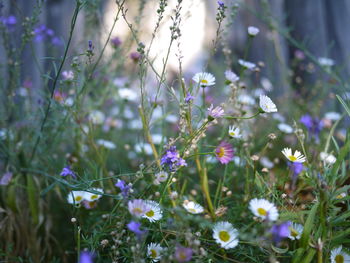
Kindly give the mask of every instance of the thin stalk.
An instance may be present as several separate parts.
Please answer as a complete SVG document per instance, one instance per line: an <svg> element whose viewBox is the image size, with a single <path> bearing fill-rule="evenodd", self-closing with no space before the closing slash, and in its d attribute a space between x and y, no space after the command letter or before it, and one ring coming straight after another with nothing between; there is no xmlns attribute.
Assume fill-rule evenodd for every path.
<svg viewBox="0 0 350 263"><path fill-rule="evenodd" d="M48 117L51 107L52 101L58 80L65 62L72 38L77 18L81 5L80 1L76 1L76 5L73 16L71 22L71 27L69 37L62 61L55 77L52 88L49 101L45 111L44 119L43 120L40 127L39 134L36 140L29 160L29 164L31 163L35 155L42 136L42 133Z"/></svg>
<svg viewBox="0 0 350 263"><path fill-rule="evenodd" d="M224 116L221 118L230 119L251 119L257 116L261 113L259 110L258 112L251 116L247 117L240 117L228 116Z"/></svg>

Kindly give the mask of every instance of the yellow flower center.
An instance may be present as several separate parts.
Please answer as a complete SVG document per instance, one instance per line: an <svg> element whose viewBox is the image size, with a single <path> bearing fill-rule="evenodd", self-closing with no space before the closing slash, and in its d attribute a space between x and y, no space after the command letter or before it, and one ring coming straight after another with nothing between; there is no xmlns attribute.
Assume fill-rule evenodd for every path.
<svg viewBox="0 0 350 263"><path fill-rule="evenodd" d="M230 136L235 136L235 132L230 132Z"/></svg>
<svg viewBox="0 0 350 263"><path fill-rule="evenodd" d="M187 258L187 257L186 253L181 251L178 255L180 260L186 260Z"/></svg>
<svg viewBox="0 0 350 263"><path fill-rule="evenodd" d="M189 211L193 213L196 213L197 212L196 209L192 208L188 208L188 212Z"/></svg>
<svg viewBox="0 0 350 263"><path fill-rule="evenodd" d="M343 255L338 254L337 256L336 254L335 261L337 263L344 263L344 259Z"/></svg>
<svg viewBox="0 0 350 263"><path fill-rule="evenodd" d="M151 249L150 252L151 252L151 256L152 258L156 258L157 256L157 252L153 249Z"/></svg>
<svg viewBox="0 0 350 263"><path fill-rule="evenodd" d="M295 237L294 238L298 236L299 234L296 230L292 228L291 231L291 236Z"/></svg>
<svg viewBox="0 0 350 263"><path fill-rule="evenodd" d="M208 81L204 79L200 81L200 82L204 84L208 84Z"/></svg>
<svg viewBox="0 0 350 263"><path fill-rule="evenodd" d="M220 231L219 234L220 241L221 240L224 242L228 242L230 240L230 236L228 232L226 231Z"/></svg>
<svg viewBox="0 0 350 263"><path fill-rule="evenodd" d="M222 147L220 147L218 152L216 153L219 158L222 158L225 154L225 149Z"/></svg>
<svg viewBox="0 0 350 263"><path fill-rule="evenodd" d="M266 216L267 215L267 211L263 208L258 208L257 210L258 214L262 216Z"/></svg>
<svg viewBox="0 0 350 263"><path fill-rule="evenodd" d="M151 217L153 217L155 214L153 210L151 210L147 212L146 215L146 216Z"/></svg>
<svg viewBox="0 0 350 263"><path fill-rule="evenodd" d="M98 195L95 194L91 196L92 201L93 200L98 198Z"/></svg>
<svg viewBox="0 0 350 263"><path fill-rule="evenodd" d="M138 214L139 214L143 213L142 209L141 209L137 207L133 209L133 213Z"/></svg>
<svg viewBox="0 0 350 263"><path fill-rule="evenodd" d="M297 158L295 156L291 155L287 157L289 158L288 159L293 162L297 160Z"/></svg>
<svg viewBox="0 0 350 263"><path fill-rule="evenodd" d="M79 202L80 201L83 199L82 196L76 196L75 199L75 201Z"/></svg>
<svg viewBox="0 0 350 263"><path fill-rule="evenodd" d="M336 196L336 199L342 199L344 197L342 196L344 195L340 194Z"/></svg>

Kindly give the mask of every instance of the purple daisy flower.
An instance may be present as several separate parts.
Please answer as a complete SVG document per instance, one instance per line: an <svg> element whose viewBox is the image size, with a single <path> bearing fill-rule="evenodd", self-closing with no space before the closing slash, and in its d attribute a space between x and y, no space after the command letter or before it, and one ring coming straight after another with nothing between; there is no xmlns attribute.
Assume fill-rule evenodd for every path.
<svg viewBox="0 0 350 263"><path fill-rule="evenodd" d="M215 119L216 118L220 118L224 115L224 111L222 107L218 106L214 108L213 104L212 103L209 109L208 107L208 115L213 118Z"/></svg>
<svg viewBox="0 0 350 263"><path fill-rule="evenodd" d="M217 147L215 151L216 158L218 159L220 163L225 164L229 163L232 159L234 156L234 150L231 144L227 142L223 141Z"/></svg>
<svg viewBox="0 0 350 263"><path fill-rule="evenodd" d="M192 259L193 251L191 248L189 248L181 246L177 246L176 249L175 253L175 257L178 262L188 262Z"/></svg>

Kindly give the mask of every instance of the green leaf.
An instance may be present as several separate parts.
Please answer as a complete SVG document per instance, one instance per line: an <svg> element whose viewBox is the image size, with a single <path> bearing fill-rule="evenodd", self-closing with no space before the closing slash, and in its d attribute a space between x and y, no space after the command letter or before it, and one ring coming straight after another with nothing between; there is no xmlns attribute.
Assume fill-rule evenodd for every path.
<svg viewBox="0 0 350 263"><path fill-rule="evenodd" d="M346 103L344 101L339 95L336 95L337 98L340 102L350 117L350 109Z"/></svg>
<svg viewBox="0 0 350 263"><path fill-rule="evenodd" d="M283 254L287 252L288 252L289 248L290 247L282 248L276 247L272 245L271 246L272 250L279 254Z"/></svg>
<svg viewBox="0 0 350 263"><path fill-rule="evenodd" d="M316 253L316 251L317 250L313 249L310 248L303 261L300 262L303 263L310 263L313 259Z"/></svg>
<svg viewBox="0 0 350 263"><path fill-rule="evenodd" d="M303 255L304 255L305 249L303 248L299 248L295 251L297 252L293 255L293 259L292 263L300 263Z"/></svg>
<svg viewBox="0 0 350 263"><path fill-rule="evenodd" d="M339 154L337 158L337 160L334 164L331 172L333 177L337 176L338 170L341 164L350 150L350 140L348 140L345 145L341 148Z"/></svg>
<svg viewBox="0 0 350 263"><path fill-rule="evenodd" d="M30 210L33 221L33 224L36 225L39 223L39 212L38 205L37 188L34 181L33 177L34 176L29 174L28 176L27 174L27 193L29 205Z"/></svg>
<svg viewBox="0 0 350 263"><path fill-rule="evenodd" d="M308 245L310 238L311 232L314 228L314 223L316 214L319 204L320 203L315 203L311 210L310 211L308 217L304 226L304 228L300 241L300 246L306 249L308 246Z"/></svg>

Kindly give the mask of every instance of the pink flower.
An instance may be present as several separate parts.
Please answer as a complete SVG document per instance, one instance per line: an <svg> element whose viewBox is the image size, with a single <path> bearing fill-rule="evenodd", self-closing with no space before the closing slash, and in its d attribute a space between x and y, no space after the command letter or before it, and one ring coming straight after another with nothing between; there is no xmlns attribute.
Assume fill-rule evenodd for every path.
<svg viewBox="0 0 350 263"><path fill-rule="evenodd" d="M222 107L218 106L214 108L213 104L212 103L209 109L208 107L208 112L209 116L211 116L213 118L219 118L223 116L224 115L224 111Z"/></svg>
<svg viewBox="0 0 350 263"><path fill-rule="evenodd" d="M217 146L217 147L215 151L216 158L221 162L219 163L225 164L229 163L232 159L234 155L234 151L232 145L224 141Z"/></svg>

